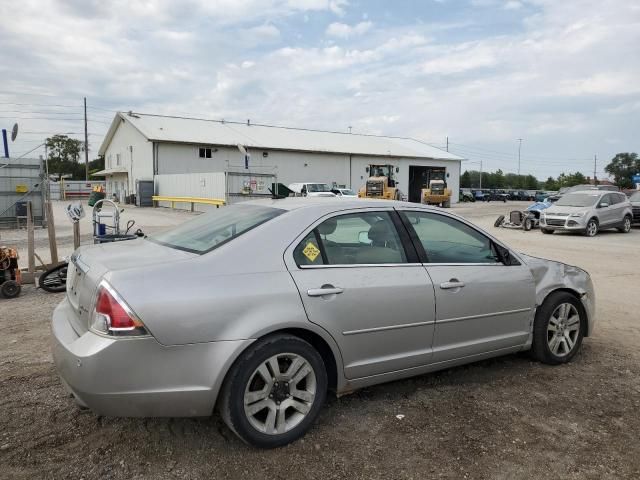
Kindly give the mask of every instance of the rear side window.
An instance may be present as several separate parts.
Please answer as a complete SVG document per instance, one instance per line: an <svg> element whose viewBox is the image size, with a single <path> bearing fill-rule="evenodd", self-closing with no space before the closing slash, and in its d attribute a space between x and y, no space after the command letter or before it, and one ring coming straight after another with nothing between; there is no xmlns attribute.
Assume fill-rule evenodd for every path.
<svg viewBox="0 0 640 480"><path fill-rule="evenodd" d="M493 249L491 240L472 228L457 220L446 216L422 212L408 211L403 213L415 232L427 255L428 263L499 263Z"/></svg>
<svg viewBox="0 0 640 480"><path fill-rule="evenodd" d="M405 251L393 222L388 212L361 212L359 213L341 215L329 218L316 227L294 250L294 259L299 266L312 265L359 265L406 263Z"/></svg>
<svg viewBox="0 0 640 480"><path fill-rule="evenodd" d="M200 254L206 253L230 241L248 231L282 214L285 210L275 208L250 205L243 205L239 204L218 208L208 213L203 214L168 231L149 237L148 240L169 247Z"/></svg>

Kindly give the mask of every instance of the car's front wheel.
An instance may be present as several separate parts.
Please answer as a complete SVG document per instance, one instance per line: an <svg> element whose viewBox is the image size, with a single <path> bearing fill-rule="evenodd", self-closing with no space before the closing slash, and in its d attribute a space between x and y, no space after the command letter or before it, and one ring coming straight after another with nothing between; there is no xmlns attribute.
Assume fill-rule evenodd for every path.
<svg viewBox="0 0 640 480"><path fill-rule="evenodd" d="M588 237L593 237L597 235L598 231L598 224L597 219L593 218L588 221L584 234Z"/></svg>
<svg viewBox="0 0 640 480"><path fill-rule="evenodd" d="M534 324L532 351L535 358L543 363L552 364L567 363L574 357L582 342L583 336L583 327L586 319L578 299L570 293L561 291L550 294L537 311Z"/></svg>
<svg viewBox="0 0 640 480"><path fill-rule="evenodd" d="M260 448L272 448L285 445L301 437L308 429L317 416L325 400L328 381L324 362L319 353L307 342L297 337L289 335L274 335L258 341L239 357L227 376L221 394L220 411L223 419L229 428L247 443Z"/></svg>

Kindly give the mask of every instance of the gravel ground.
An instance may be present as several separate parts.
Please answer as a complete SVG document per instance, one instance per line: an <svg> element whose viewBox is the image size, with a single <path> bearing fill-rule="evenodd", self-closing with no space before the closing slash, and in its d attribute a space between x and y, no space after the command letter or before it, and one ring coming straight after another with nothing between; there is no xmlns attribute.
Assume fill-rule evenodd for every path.
<svg viewBox="0 0 640 480"><path fill-rule="evenodd" d="M354 478L479 478L566 478L571 479L640 478L640 379L639 329L636 300L640 283L640 229L627 234L603 233L592 239L566 234L545 235L490 227L496 216L515 205L511 204L472 204L453 208L522 251L578 265L593 274L598 304L596 330L570 365L551 367L532 362L525 354L508 356L358 391L348 397L329 399L316 425L301 441L276 451L261 451L245 446L228 431L217 416L200 419L128 419L100 417L78 409L63 389L54 370L49 349L49 317L63 294L49 294L27 285L18 299L0 301L0 463L0 478L154 478L271 478ZM189 213L139 209L132 212L150 232L183 221ZM2 232L3 244L13 242L23 250L23 232ZM58 225L67 220L58 216Z"/></svg>

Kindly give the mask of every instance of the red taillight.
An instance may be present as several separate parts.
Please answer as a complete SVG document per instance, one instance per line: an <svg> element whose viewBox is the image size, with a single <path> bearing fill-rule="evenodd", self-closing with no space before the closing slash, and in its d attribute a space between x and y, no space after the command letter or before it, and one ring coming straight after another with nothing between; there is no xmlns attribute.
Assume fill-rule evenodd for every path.
<svg viewBox="0 0 640 480"><path fill-rule="evenodd" d="M119 297L114 291L113 295L104 284L99 287L93 319L93 327L98 330L104 333L138 335L147 333L143 323L134 316L124 304L119 301Z"/></svg>

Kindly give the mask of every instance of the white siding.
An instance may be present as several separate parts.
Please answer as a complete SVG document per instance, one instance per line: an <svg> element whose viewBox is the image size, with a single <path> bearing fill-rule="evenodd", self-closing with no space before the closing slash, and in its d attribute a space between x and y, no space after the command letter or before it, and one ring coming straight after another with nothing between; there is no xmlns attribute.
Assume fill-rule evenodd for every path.
<svg viewBox="0 0 640 480"><path fill-rule="evenodd" d="M135 180L153 180L153 145L129 123L122 121L118 127L105 152L105 168L125 167L129 174L121 174L111 179L107 175L106 179L109 187L109 180L118 182L118 191L123 197L135 192ZM124 182L124 191L121 192L121 182ZM112 188L108 193L114 193L116 188ZM127 179L122 178L126 175Z"/></svg>
<svg viewBox="0 0 640 480"><path fill-rule="evenodd" d="M156 195L169 196L182 196L197 197L217 199L225 199L226 182L224 172L217 172L213 173L173 174L160 175L156 175L155 180L155 189ZM211 206L196 204L194 207L196 211L207 211ZM189 203L177 204L176 207L187 209L191 207ZM160 206L171 206L171 202L159 202Z"/></svg>
<svg viewBox="0 0 640 480"><path fill-rule="evenodd" d="M199 158L198 145L160 144L158 148L158 174L172 174L226 171L237 171L259 173L271 173L276 175L279 182L286 185L296 182L325 182L329 184L334 182L357 190L364 185L368 176L366 169L371 164L391 164L399 168L397 179L402 193L408 196L409 166L424 166L445 167L448 175L447 180L448 187L454 192L452 202L456 203L458 199L460 162L456 160L433 160L418 158L397 158L356 155L313 153L254 149L250 150L249 170L244 169L244 157L237 148L223 147L213 148L212 158ZM263 151L269 155L263 157Z"/></svg>

